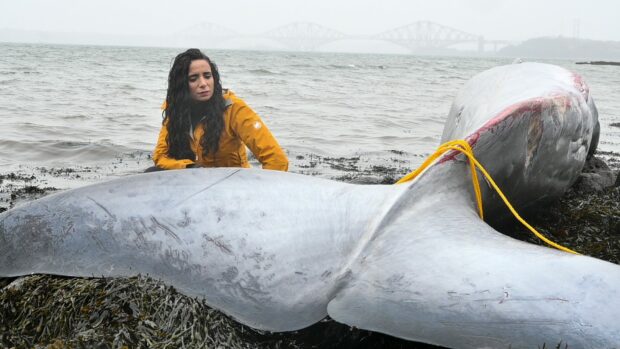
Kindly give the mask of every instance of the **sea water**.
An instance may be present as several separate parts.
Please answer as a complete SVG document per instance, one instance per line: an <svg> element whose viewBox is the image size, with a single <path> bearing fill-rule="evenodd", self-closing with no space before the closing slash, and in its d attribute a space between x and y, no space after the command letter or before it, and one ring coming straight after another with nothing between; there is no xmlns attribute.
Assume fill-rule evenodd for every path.
<svg viewBox="0 0 620 349"><path fill-rule="evenodd" d="M442 129L453 99L464 83L475 74L495 66L512 63L512 58L478 58L299 52L226 51L204 49L205 53L218 65L224 87L232 90L247 102L263 119L292 160L292 171L304 172L304 159L323 157L365 160L369 163L398 156L414 169L439 143ZM151 165L148 155L152 152L161 126L162 114L160 107L166 96L167 75L175 55L184 50L176 48L77 46L34 44L0 44L0 168L2 173L30 166L65 168L127 162L136 157L146 160L126 171L133 172ZM620 66L580 65L564 60L539 60L562 66L581 74L587 82L598 107L601 124L600 151L620 152L620 127L611 126L620 122Z"/></svg>

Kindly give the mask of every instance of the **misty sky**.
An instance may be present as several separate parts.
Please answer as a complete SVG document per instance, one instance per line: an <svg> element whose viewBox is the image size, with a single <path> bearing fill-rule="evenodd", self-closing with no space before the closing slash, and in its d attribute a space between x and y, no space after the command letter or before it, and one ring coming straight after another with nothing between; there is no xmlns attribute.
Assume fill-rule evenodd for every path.
<svg viewBox="0 0 620 349"><path fill-rule="evenodd" d="M81 0L0 0L0 29L15 29L56 32L74 32L107 34L156 35L173 33L203 22L210 22L220 24L242 33L257 34L291 22L308 21L335 29L347 34L373 34L421 20L429 20L493 40L523 40L534 37L547 36L560 36L571 37L577 32L579 38L620 41L620 3L616 0L377 0L230 0L223 1L197 0L110 0L101 1Z"/></svg>

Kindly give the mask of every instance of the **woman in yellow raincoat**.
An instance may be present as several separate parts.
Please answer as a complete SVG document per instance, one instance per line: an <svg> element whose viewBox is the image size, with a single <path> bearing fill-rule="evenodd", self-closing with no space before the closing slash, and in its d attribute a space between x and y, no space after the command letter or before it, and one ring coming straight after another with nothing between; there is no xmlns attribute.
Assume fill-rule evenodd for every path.
<svg viewBox="0 0 620 349"><path fill-rule="evenodd" d="M276 140L262 120L246 103L231 91L222 88L218 69L214 62L198 49L190 49L176 56L169 74L167 94L163 109L164 118L156 147L153 156L156 167L150 169L178 169L196 167L250 167L247 159L246 145L266 169L286 171L288 167L288 159Z"/></svg>

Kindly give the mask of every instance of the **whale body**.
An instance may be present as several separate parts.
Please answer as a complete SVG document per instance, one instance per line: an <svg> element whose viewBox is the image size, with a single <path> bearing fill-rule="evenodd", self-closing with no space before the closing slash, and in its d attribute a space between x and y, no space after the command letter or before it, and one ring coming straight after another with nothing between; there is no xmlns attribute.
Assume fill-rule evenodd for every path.
<svg viewBox="0 0 620 349"><path fill-rule="evenodd" d="M498 233L478 217L467 163L462 155L447 153L413 181L396 185L355 185L291 173L261 170L223 168L157 172L135 175L50 195L0 214L0 277L10 277L38 273L85 277L147 275L163 280L185 294L204 298L207 303L251 327L272 331L289 331L304 328L328 316L342 323L411 340L456 348L529 348L567 344L569 348L620 348L620 265L526 243ZM442 140L464 139L516 207L527 207L558 197L574 182L596 142L597 112L587 86L579 76L554 65L526 63L492 68L472 78L457 97L448 116ZM481 178L485 207L493 213L501 205Z"/></svg>

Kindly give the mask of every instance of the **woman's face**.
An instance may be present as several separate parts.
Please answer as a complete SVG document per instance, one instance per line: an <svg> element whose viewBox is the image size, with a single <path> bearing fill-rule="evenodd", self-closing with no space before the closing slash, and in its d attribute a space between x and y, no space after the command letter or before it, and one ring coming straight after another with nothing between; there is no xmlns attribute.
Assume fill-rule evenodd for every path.
<svg viewBox="0 0 620 349"><path fill-rule="evenodd" d="M214 80L209 62L203 59L191 61L189 69L188 78L189 89L190 95L194 101L206 102L212 97L214 90Z"/></svg>

